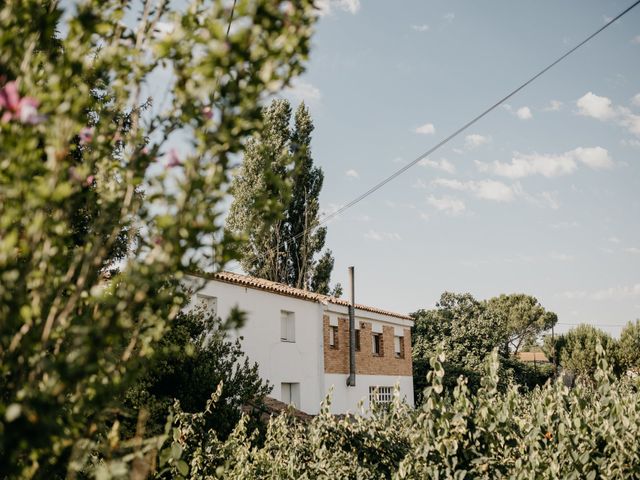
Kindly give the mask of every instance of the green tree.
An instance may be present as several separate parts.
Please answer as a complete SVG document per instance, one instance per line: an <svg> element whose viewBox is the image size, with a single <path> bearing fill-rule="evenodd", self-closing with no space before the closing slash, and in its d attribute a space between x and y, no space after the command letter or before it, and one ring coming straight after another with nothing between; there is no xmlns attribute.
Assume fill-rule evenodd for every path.
<svg viewBox="0 0 640 480"><path fill-rule="evenodd" d="M506 358L508 353L505 347L507 336L506 322L504 313L489 309L485 302L476 300L471 294L460 294L444 292L433 310L420 310L410 315L416 320L412 333L412 348L414 364L414 390L419 401L425 383L429 360L441 347L446 355L446 367L447 375L444 381L445 386L451 390L455 387L459 374L467 377L472 388L478 389L483 364L487 356L496 348L500 350L501 358Z"/></svg>
<svg viewBox="0 0 640 480"><path fill-rule="evenodd" d="M105 476L126 470L130 461L138 478L146 474L162 439L120 439L118 422L109 423L113 411L121 409L124 392L141 377L158 343L189 299L178 280L201 265L218 268L237 256L236 239L224 233L220 220L229 180L229 158L242 151L245 141L260 125L261 99L283 88L301 70L308 51L314 18L312 1L237 1L234 24L227 39L225 26L230 13L228 2L188 2L181 11L144 1L133 25L124 21L126 11L136 10L135 2L87 0L76 5L65 16L60 3L25 0L0 4L0 459L0 477L51 478L67 470L72 478L78 471ZM150 109L141 92L160 77L171 94L163 105ZM178 134L189 142L189 150L169 151L169 146ZM107 266L120 256L120 268L109 274ZM124 252L113 250L119 244L127 246ZM163 35L157 34L160 22L165 26ZM100 208L83 212L94 204Z"/></svg>
<svg viewBox="0 0 640 480"><path fill-rule="evenodd" d="M218 386L222 385L221 393L215 414L206 414L206 428L214 431L220 439L226 439L240 418L243 408L260 412L264 397L271 391L271 387L263 383L259 376L257 363L251 364L242 351L240 339L230 340L221 322L197 308L178 315L156 347L156 353L141 379L127 392L125 405L135 414L127 416L125 432L131 436L135 435L137 412L144 408L149 414L145 428L148 434L158 435L163 433L173 403L178 400L183 411L191 413L204 412L209 399ZM242 317L242 313L235 311L231 316ZM242 323L242 318L235 318L236 323Z"/></svg>
<svg viewBox="0 0 640 480"><path fill-rule="evenodd" d="M558 351L560 365L564 371L572 374L576 380L589 382L593 380L597 365L597 345L600 344L606 353L605 359L615 372L619 372L619 363L617 355L617 343L609 334L591 325L582 324L559 336L556 347Z"/></svg>
<svg viewBox="0 0 640 480"><path fill-rule="evenodd" d="M621 366L624 370L631 370L636 372L640 372L640 320L636 320L635 322L628 322L626 326L622 329L618 345L619 349L618 349Z"/></svg>
<svg viewBox="0 0 640 480"><path fill-rule="evenodd" d="M276 99L263 112L263 128L260 134L248 142L241 168L232 185L233 200L227 220L228 229L238 234L243 234L249 239L242 250L242 266L250 275L325 294L341 294L340 286L331 293L329 285L334 258L328 249L319 259L315 259L325 246L326 227L319 227L319 198L324 178L322 170L314 165L311 153L311 134L314 128L308 109L303 103L297 108L291 125L291 106L287 100ZM280 213L275 219L271 214L275 211Z"/></svg>
<svg viewBox="0 0 640 480"><path fill-rule="evenodd" d="M487 300L487 305L488 309L506 317L508 336L508 341L510 348L513 353L517 353L524 344L529 343L534 343L537 337L543 332L549 329L557 323L557 316L555 313L546 311L540 304L537 299L531 296L523 294L513 294L507 295L503 294Z"/></svg>

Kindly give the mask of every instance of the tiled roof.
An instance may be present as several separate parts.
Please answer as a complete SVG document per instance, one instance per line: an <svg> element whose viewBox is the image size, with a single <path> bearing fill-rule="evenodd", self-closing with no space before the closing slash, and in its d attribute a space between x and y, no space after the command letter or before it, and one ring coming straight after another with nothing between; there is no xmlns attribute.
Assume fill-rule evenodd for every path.
<svg viewBox="0 0 640 480"><path fill-rule="evenodd" d="M345 299L320 294L292 287L280 283L245 275L228 272L212 273L201 273L193 274L205 278L257 289L279 294L316 302L330 303L345 306L349 306L349 301ZM413 320L410 316L364 305L356 304L356 309L407 320Z"/></svg>
<svg viewBox="0 0 640 480"><path fill-rule="evenodd" d="M518 352L516 355L519 360L523 362L537 362L550 363L546 356L543 352Z"/></svg>

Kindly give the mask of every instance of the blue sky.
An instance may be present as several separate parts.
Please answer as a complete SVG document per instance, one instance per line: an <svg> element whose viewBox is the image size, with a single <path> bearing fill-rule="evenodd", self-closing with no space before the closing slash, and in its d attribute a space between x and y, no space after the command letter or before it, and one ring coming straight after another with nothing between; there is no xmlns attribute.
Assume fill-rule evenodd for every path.
<svg viewBox="0 0 640 480"><path fill-rule="evenodd" d="M545 307L558 313L561 332L580 322L592 323L617 336L622 324L640 317L640 16L639 7L573 55L438 152L330 223L327 244L336 257L334 279L346 285L348 265L356 265L357 301L403 312L432 307L443 291L469 292L481 299L503 293L522 292L536 296ZM335 210L438 142L603 24L632 2L580 0L498 1L424 1L341 0L324 2L307 71L286 95L293 100L308 102L316 127L312 146L315 162L326 172L321 201L325 213Z"/></svg>

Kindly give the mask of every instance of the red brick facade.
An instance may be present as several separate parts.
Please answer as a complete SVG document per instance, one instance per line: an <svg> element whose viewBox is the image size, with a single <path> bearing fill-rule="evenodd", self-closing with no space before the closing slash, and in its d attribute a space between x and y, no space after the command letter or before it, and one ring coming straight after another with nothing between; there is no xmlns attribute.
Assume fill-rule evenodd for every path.
<svg viewBox="0 0 640 480"><path fill-rule="evenodd" d="M397 358L394 349L394 327L384 325L380 344L381 348L381 355L373 354L372 327L370 322L360 321L360 351L356 351L356 374L375 375L412 376L411 341L410 328L405 327L402 339L401 358ZM348 318L338 317L337 339L335 347L329 346L330 325L329 316L325 315L323 321L324 368L326 373L334 373L349 374L349 323Z"/></svg>

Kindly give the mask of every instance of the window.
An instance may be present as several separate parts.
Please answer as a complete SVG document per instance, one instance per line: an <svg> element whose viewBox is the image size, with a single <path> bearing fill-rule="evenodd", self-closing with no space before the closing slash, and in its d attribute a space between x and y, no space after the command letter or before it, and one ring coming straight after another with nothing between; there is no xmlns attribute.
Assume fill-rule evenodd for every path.
<svg viewBox="0 0 640 480"><path fill-rule="evenodd" d="M393 387L389 386L369 386L369 400L371 404L388 404L392 402L393 396Z"/></svg>
<svg viewBox="0 0 640 480"><path fill-rule="evenodd" d="M331 348L335 349L339 348L338 343L338 327L336 326L330 326L329 329L329 344Z"/></svg>
<svg viewBox="0 0 640 480"><path fill-rule="evenodd" d="M297 406L299 409L300 405L300 383L281 383L281 401L287 404Z"/></svg>
<svg viewBox="0 0 640 480"><path fill-rule="evenodd" d="M394 336L394 349L395 357L398 358L404 358L404 337L400 336Z"/></svg>
<svg viewBox="0 0 640 480"><path fill-rule="evenodd" d="M356 330L355 333L355 350L359 352L360 350L360 330Z"/></svg>
<svg viewBox="0 0 640 480"><path fill-rule="evenodd" d="M373 333L372 336L372 351L373 355L378 356L383 356L383 341L382 334L380 333Z"/></svg>
<svg viewBox="0 0 640 480"><path fill-rule="evenodd" d="M217 298L209 295L198 293L196 296L197 302L197 306L204 308L206 313L215 316L217 315Z"/></svg>
<svg viewBox="0 0 640 480"><path fill-rule="evenodd" d="M281 313L281 341L286 342L295 342L295 317L294 312L284 311L284 309Z"/></svg>

